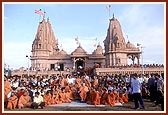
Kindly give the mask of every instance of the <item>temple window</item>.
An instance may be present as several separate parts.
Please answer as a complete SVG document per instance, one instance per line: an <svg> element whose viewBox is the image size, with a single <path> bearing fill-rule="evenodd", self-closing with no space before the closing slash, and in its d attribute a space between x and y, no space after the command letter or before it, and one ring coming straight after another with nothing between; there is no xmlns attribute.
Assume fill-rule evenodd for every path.
<svg viewBox="0 0 168 115"><path fill-rule="evenodd" d="M60 63L59 66L59 68L60 66L59 71L64 71L64 64L62 63Z"/></svg>
<svg viewBox="0 0 168 115"><path fill-rule="evenodd" d="M39 44L39 49L41 49L41 44Z"/></svg>

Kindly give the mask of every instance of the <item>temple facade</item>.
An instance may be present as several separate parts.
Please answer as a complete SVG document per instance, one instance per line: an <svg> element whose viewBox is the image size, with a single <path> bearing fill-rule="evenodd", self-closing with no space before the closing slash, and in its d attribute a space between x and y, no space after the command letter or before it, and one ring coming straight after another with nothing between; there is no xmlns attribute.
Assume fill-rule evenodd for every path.
<svg viewBox="0 0 168 115"><path fill-rule="evenodd" d="M31 70L38 70L42 71L49 70L61 70L59 71L74 70L79 68L88 69L86 68L91 68L96 65L99 65L99 67L107 67L114 66L127 65L128 63L128 59L131 59L133 64L135 63L135 58L137 58L137 64L139 64L140 55L141 53L140 49L136 47L131 43L129 41L126 43L122 33L122 30L119 21L113 16L112 20L111 18L110 20L109 27L107 33L107 35L104 41L105 52L103 52L103 49L101 45L97 45L97 48L90 54L87 53L83 48L81 44L72 52L68 54L67 52L62 49L58 49L58 41L54 34L49 18L46 20L44 19L39 23L36 35L32 45L31 66Z"/></svg>
<svg viewBox="0 0 168 115"><path fill-rule="evenodd" d="M133 66L135 63L135 59L137 60L136 64L140 65L140 56L141 52L140 49L133 44L128 41L126 44L125 39L123 36L123 35L120 23L119 22L114 16L114 14L113 13L113 17L114 18L110 19L109 27L107 31L107 35L105 41L104 39L105 54L104 54L106 58L106 66L109 67L116 66L120 66L127 65L128 63L128 59L131 59Z"/></svg>

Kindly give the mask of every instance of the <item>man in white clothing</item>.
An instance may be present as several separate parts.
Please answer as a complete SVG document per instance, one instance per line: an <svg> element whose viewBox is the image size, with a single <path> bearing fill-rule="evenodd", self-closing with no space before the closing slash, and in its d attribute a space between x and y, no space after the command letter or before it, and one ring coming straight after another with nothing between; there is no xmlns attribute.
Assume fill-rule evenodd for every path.
<svg viewBox="0 0 168 115"><path fill-rule="evenodd" d="M134 78L132 81L132 82L131 86L134 100L135 108L135 109L139 109L139 105L138 100L140 102L141 108L141 109L145 109L143 99L142 101L141 90L141 85L142 85L138 78L137 74L134 74L133 78Z"/></svg>
<svg viewBox="0 0 168 115"><path fill-rule="evenodd" d="M41 96L39 92L35 92L35 94L33 102L31 106L33 109L37 109L40 105L41 108L42 110L45 105L45 102L43 101L43 97Z"/></svg>

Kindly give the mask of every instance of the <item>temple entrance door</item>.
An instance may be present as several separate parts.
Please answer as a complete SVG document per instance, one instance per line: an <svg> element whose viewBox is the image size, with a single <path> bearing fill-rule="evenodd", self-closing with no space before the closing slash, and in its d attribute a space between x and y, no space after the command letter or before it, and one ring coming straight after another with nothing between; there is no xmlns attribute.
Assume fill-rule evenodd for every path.
<svg viewBox="0 0 168 115"><path fill-rule="evenodd" d="M75 63L76 67L76 68L78 75L84 75L85 63L85 61L81 58L77 58L76 61L76 65Z"/></svg>
<svg viewBox="0 0 168 115"><path fill-rule="evenodd" d="M55 70L55 64L50 64L50 70Z"/></svg>
<svg viewBox="0 0 168 115"><path fill-rule="evenodd" d="M83 60L77 60L76 63L76 68L79 69L80 69L84 68L84 64ZM81 68L81 67L82 67L83 68Z"/></svg>

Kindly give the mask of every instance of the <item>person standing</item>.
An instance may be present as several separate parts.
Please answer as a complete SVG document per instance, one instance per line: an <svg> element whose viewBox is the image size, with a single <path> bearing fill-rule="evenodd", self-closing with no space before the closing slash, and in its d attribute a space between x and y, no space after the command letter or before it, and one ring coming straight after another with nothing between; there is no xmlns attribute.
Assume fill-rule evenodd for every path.
<svg viewBox="0 0 168 115"><path fill-rule="evenodd" d="M132 86L133 100L134 98L135 109L140 109L139 106L138 100L140 102L141 108L141 109L145 109L143 100L141 94L141 84L138 78L137 74L134 74L133 78L134 78L132 81L131 88Z"/></svg>
<svg viewBox="0 0 168 115"><path fill-rule="evenodd" d="M155 98L153 97L155 97L154 86L155 78L154 80L153 74L149 77L148 82L149 83L147 83L150 94L150 101L153 102L154 102Z"/></svg>
<svg viewBox="0 0 168 115"><path fill-rule="evenodd" d="M163 109L164 111L164 105L163 104L164 100L163 102L164 97L163 99L164 93L164 83L163 79L164 78L160 79L159 75L156 75L156 86L157 90L156 88L157 91L155 95L156 95L156 100L155 105L161 104L162 111Z"/></svg>

